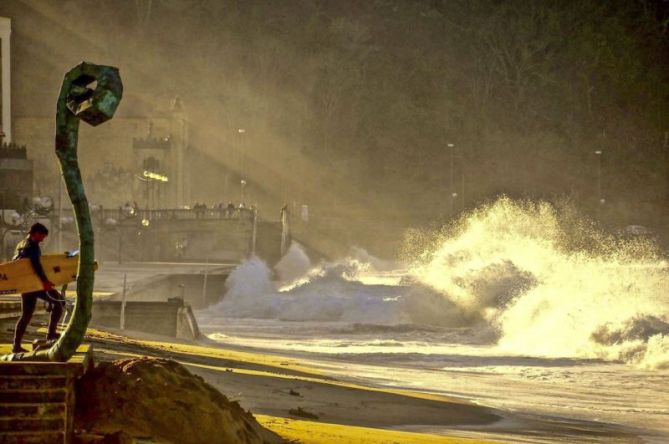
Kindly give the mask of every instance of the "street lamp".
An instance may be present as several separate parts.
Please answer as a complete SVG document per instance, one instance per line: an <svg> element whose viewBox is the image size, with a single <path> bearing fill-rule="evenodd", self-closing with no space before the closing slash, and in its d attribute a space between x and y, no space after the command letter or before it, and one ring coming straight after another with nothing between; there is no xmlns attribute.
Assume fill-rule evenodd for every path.
<svg viewBox="0 0 669 444"><path fill-rule="evenodd" d="M447 143L447 146L450 152L450 172L449 189L453 194L450 204L450 214L452 218L454 211L454 200L457 195L454 191L454 158L455 144L451 143Z"/></svg>
<svg viewBox="0 0 669 444"><path fill-rule="evenodd" d="M238 134L240 135L239 145L238 150L239 148L239 173L242 178L245 174L245 152L243 144L243 136L246 132L247 131L243 128L239 128L238 130Z"/></svg>
<svg viewBox="0 0 669 444"><path fill-rule="evenodd" d="M465 212L464 211L465 205L465 176L464 159L464 155L461 154L460 161L461 159L461 191L460 195L461 205L461 211Z"/></svg>
<svg viewBox="0 0 669 444"><path fill-rule="evenodd" d="M245 200L245 187L247 183L245 179L241 179L240 183L241 191L241 198L240 202L244 204Z"/></svg>
<svg viewBox="0 0 669 444"><path fill-rule="evenodd" d="M602 154L603 154L602 150L597 150L593 152L597 157L598 161L597 176L597 195L599 199L599 204L604 204L605 200L602 195L602 171L601 164Z"/></svg>
<svg viewBox="0 0 669 444"><path fill-rule="evenodd" d="M169 182L169 178L166 176L152 171L144 170L141 176L135 174L135 178L144 182L146 186L145 189L145 204L147 212L150 208L150 195L155 193L150 193L150 187L152 187L154 182L165 183ZM155 205L155 195L154 197L154 207Z"/></svg>
<svg viewBox="0 0 669 444"><path fill-rule="evenodd" d="M143 171L143 177L144 177L148 179L163 182L168 182L169 180L167 176L161 175L161 174L149 171Z"/></svg>
<svg viewBox="0 0 669 444"><path fill-rule="evenodd" d="M454 176L454 151L455 145L452 143L448 143L447 146L449 148L450 154L450 181L449 186L451 190L453 190Z"/></svg>

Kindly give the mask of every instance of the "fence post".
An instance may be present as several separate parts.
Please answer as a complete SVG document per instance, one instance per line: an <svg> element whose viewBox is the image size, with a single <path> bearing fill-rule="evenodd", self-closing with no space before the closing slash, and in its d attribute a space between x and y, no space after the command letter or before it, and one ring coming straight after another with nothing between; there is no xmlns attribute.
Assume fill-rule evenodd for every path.
<svg viewBox="0 0 669 444"><path fill-rule="evenodd" d="M209 257L207 257L206 261L206 265L204 271L202 290L202 300L203 308L206 308L207 304L207 283L208 279L209 261Z"/></svg>
<svg viewBox="0 0 669 444"><path fill-rule="evenodd" d="M250 255L252 258L255 254L256 252L256 248L257 226L257 220L258 210L253 208L252 212L253 216L252 225L252 229L251 248Z"/></svg>
<svg viewBox="0 0 669 444"><path fill-rule="evenodd" d="M290 231L288 211L287 205L282 208L281 213L281 234L280 257L282 257L285 255L288 248L288 244L290 237Z"/></svg>
<svg viewBox="0 0 669 444"><path fill-rule="evenodd" d="M124 273L123 287L122 296L121 308L120 319L120 329L123 330L125 329L125 311L126 307L127 285L127 273Z"/></svg>

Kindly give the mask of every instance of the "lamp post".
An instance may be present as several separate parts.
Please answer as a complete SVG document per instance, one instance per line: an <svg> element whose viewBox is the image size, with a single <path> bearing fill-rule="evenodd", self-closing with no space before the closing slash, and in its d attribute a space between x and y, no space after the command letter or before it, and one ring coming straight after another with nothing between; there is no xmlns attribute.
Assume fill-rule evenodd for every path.
<svg viewBox="0 0 669 444"><path fill-rule="evenodd" d="M239 142L239 173L241 177L245 177L245 152L243 144L243 136L247 131L243 128L239 128L238 133L240 137Z"/></svg>
<svg viewBox="0 0 669 444"><path fill-rule="evenodd" d="M244 134L246 133L246 129L242 128L238 128L238 134L240 135L239 144L239 164L240 186L240 203L245 205L245 188L247 184L245 170L245 149L243 141L244 141Z"/></svg>
<svg viewBox="0 0 669 444"><path fill-rule="evenodd" d="M450 154L450 173L449 186L449 190L451 194L450 205L450 216L453 217L454 213L454 202L457 194L454 190L454 158L455 144L452 143L448 143L447 146L449 150Z"/></svg>
<svg viewBox="0 0 669 444"><path fill-rule="evenodd" d="M598 165L597 170L597 196L600 204L604 204L605 200L602 195L602 167L601 163L602 155L603 154L602 150L597 150L593 152L597 157L597 161Z"/></svg>
<svg viewBox="0 0 669 444"><path fill-rule="evenodd" d="M464 212L465 202L465 179L464 160L464 156L465 155L461 154L461 191L460 195L461 205L461 211Z"/></svg>

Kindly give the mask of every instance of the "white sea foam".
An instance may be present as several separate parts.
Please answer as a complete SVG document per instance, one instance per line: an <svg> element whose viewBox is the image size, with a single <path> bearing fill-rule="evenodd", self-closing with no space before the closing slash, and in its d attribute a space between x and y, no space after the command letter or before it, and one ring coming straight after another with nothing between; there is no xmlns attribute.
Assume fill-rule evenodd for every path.
<svg viewBox="0 0 669 444"><path fill-rule="evenodd" d="M219 306L210 309L231 317L274 318L289 321L322 321L385 325L416 324L448 325L458 321L447 314L454 312L452 303L430 288L418 284L413 286L364 284L357 279L358 274L368 269L368 265L351 260L319 265L294 282L276 290L271 281L271 270L259 258L253 258L238 266L227 280L227 291Z"/></svg>
<svg viewBox="0 0 669 444"><path fill-rule="evenodd" d="M278 275L280 281L285 282L293 281L306 275L313 266L310 259L300 244L296 242L292 242L287 252L274 267Z"/></svg>

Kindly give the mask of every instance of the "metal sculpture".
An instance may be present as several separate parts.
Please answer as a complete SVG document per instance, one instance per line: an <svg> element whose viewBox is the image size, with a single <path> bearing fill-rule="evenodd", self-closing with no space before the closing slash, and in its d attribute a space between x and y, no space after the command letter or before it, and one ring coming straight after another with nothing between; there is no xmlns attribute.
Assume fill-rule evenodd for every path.
<svg viewBox="0 0 669 444"><path fill-rule="evenodd" d="M65 76L57 103L55 149L69 197L73 206L79 239L80 258L77 279L77 291L74 313L60 338L47 350L5 355L0 359L15 361L41 361L64 362L70 359L82 342L91 317L92 297L94 282L94 233L88 204L79 167L77 153L79 123L80 119L91 125L96 126L112 118L121 100L123 88L118 68L83 62L68 72Z"/></svg>

